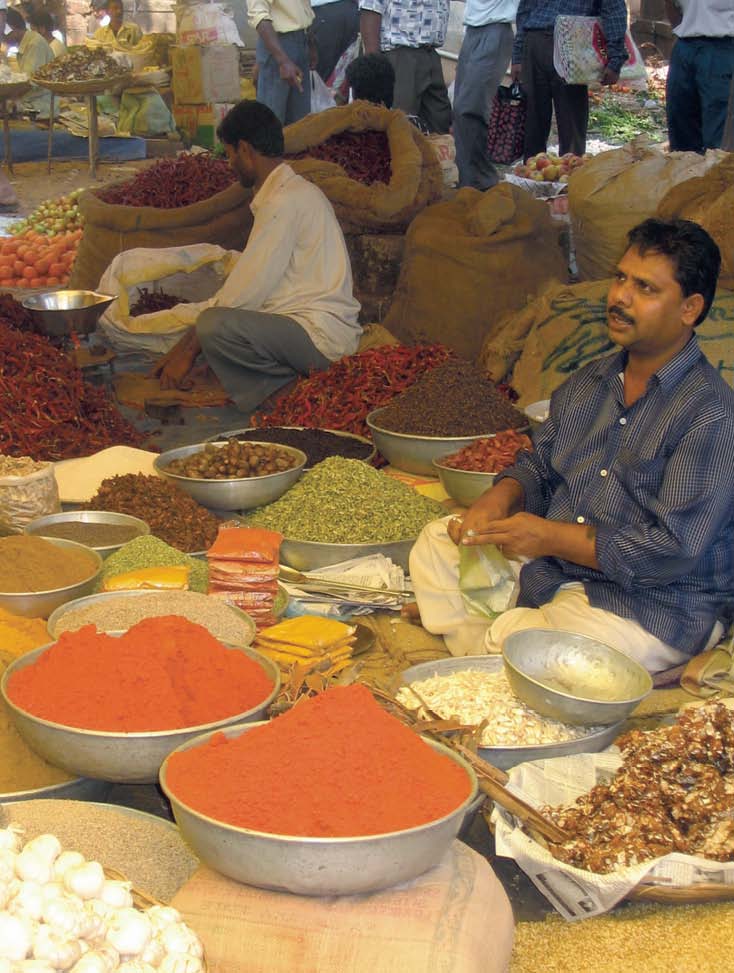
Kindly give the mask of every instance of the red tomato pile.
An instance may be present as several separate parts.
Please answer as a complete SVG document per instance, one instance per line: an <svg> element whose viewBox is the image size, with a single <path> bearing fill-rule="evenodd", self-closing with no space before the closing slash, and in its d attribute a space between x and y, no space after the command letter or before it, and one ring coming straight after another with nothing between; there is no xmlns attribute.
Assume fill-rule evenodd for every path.
<svg viewBox="0 0 734 973"><path fill-rule="evenodd" d="M64 286L68 283L70 271L75 259L78 246L83 231L79 229L72 232L61 233L51 237L29 230L19 235L0 238L0 288L32 288Z"/></svg>

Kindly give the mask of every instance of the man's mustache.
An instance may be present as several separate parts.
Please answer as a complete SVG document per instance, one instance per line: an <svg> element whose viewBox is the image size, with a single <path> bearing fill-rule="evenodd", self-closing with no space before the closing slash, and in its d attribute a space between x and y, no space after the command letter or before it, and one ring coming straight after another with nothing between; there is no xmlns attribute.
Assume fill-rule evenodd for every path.
<svg viewBox="0 0 734 973"><path fill-rule="evenodd" d="M629 315L618 305L614 305L608 308L608 314L613 314L624 322L631 325L635 323L633 318Z"/></svg>

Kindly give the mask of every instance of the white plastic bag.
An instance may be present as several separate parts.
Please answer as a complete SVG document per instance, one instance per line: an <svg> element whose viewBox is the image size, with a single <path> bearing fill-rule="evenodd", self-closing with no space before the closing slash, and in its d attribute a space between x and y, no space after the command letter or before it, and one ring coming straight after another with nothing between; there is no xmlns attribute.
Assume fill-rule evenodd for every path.
<svg viewBox="0 0 734 973"><path fill-rule="evenodd" d="M336 107L336 103L331 88L327 85L316 71L310 70L311 99L311 113L316 113L331 108Z"/></svg>
<svg viewBox="0 0 734 973"><path fill-rule="evenodd" d="M242 47L243 43L231 9L227 4L215 2L208 3L190 2L179 2L176 7L176 42L181 45L232 44Z"/></svg>
<svg viewBox="0 0 734 973"><path fill-rule="evenodd" d="M554 66L557 73L569 84L599 85L607 60L607 44L598 18L572 15L559 15L556 19L554 30ZM647 76L644 61L628 30L624 41L627 58L621 69L619 78L620 82L627 84L639 82L640 87L647 87Z"/></svg>

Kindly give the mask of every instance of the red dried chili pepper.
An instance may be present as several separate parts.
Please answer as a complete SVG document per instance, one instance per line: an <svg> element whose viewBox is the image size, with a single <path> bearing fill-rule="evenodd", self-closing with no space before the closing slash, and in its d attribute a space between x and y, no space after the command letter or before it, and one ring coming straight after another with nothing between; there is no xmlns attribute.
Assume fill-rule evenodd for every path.
<svg viewBox="0 0 734 973"><path fill-rule="evenodd" d="M161 159L135 176L132 180L98 191L97 196L103 201L111 204L140 207L147 206L163 209L177 208L207 199L229 187L237 178L226 160L216 158L208 153L182 153L174 159Z"/></svg>
<svg viewBox="0 0 734 973"><path fill-rule="evenodd" d="M389 183L391 176L391 159L388 139L384 132L371 130L360 132L347 131L335 134L320 144L310 147L305 151L287 156L288 159L300 159L311 158L332 162L342 167L348 177L364 184L369 185L376 182Z"/></svg>

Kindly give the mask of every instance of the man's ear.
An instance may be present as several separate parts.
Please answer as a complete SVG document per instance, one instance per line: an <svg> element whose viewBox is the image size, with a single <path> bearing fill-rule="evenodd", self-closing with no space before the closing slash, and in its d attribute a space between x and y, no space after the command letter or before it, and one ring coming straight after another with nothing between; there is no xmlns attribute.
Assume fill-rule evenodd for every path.
<svg viewBox="0 0 734 973"><path fill-rule="evenodd" d="M688 327L693 327L703 310L705 302L702 294L696 293L684 298L682 306L682 323Z"/></svg>

